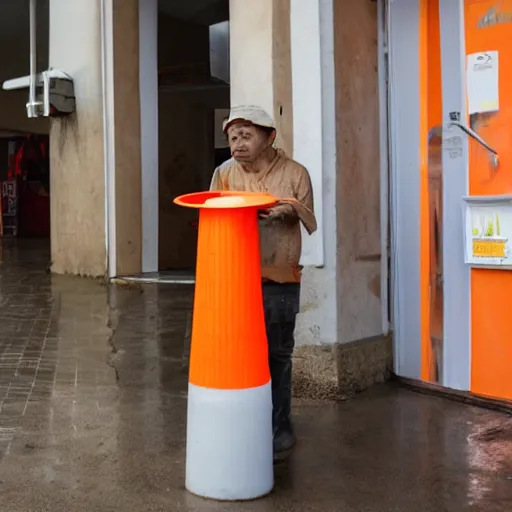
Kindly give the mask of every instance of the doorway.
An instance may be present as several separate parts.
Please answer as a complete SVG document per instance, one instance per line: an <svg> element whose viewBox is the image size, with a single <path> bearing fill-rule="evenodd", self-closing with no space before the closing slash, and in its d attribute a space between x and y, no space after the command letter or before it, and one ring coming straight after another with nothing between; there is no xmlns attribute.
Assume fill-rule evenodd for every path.
<svg viewBox="0 0 512 512"><path fill-rule="evenodd" d="M158 50L159 92L159 236L158 264L160 272L194 274L197 237L197 212L174 205L172 199L179 195L208 189L218 156L216 145L216 111L218 116L219 109L228 108L230 99L229 75L219 71L218 61L224 57L224 66L229 70L228 52L229 24L227 20L215 24L201 23L177 18L173 9L169 7L159 13L159 46Z"/></svg>
<svg viewBox="0 0 512 512"><path fill-rule="evenodd" d="M158 141L158 197L149 199L159 204L153 215L158 218L157 234L149 243L156 243L151 269L143 262L143 275L127 277L134 280L180 283L194 283L197 236L197 212L174 205L172 200L179 195L208 189L216 165L229 158L217 129L218 118L230 107L229 66L229 0L195 0L182 5L168 0L158 0L158 36L157 41L158 95L156 108L158 117L157 137Z"/></svg>

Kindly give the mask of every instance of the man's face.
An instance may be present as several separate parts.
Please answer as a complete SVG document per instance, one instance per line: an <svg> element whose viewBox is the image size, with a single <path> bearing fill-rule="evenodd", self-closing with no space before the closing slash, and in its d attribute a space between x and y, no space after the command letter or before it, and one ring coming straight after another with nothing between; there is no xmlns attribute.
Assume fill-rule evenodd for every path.
<svg viewBox="0 0 512 512"><path fill-rule="evenodd" d="M262 129L248 122L241 121L233 123L228 129L227 134L228 140L232 156L238 161L250 163L254 162L268 147L272 145L275 137L275 132L269 135Z"/></svg>

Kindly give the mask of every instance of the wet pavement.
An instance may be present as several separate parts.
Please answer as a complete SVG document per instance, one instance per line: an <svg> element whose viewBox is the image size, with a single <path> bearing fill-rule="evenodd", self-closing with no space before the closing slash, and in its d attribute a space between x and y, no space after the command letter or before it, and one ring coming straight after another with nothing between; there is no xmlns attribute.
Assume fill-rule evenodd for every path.
<svg viewBox="0 0 512 512"><path fill-rule="evenodd" d="M294 405L298 444L290 459L276 468L276 487L270 496L257 502L232 504L208 502L192 496L184 490L187 330L193 288L169 284L109 286L93 280L49 275L47 250L41 242L4 242L0 278L0 491L2 512L213 511L261 512L274 511L373 512L512 511L512 419L508 416L387 386L380 387L342 404L303 402Z"/></svg>

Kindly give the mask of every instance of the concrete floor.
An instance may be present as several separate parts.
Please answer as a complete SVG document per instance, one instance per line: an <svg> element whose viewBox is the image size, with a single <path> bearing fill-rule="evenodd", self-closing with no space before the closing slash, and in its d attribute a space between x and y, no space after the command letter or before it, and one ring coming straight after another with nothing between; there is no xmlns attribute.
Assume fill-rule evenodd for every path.
<svg viewBox="0 0 512 512"><path fill-rule="evenodd" d="M191 305L191 287L168 285L110 286L81 278L53 277L46 271L48 252L37 243L4 243L0 276L0 491L2 512L213 511L262 512L270 511L375 512L512 511L512 419L504 415L385 386L342 404L296 403L294 413L299 442L290 460L276 467L276 489L267 499L245 504L214 503L195 498L184 491L185 425L187 379L185 342L187 319Z"/></svg>

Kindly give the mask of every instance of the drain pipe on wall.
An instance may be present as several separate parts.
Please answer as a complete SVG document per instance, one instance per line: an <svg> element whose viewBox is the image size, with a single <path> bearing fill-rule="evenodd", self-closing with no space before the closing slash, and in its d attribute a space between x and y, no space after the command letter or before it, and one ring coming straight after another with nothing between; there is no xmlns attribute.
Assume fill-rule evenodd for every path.
<svg viewBox="0 0 512 512"><path fill-rule="evenodd" d="M115 171L115 132L114 109L114 67L113 0L101 0L100 5L101 10L100 17L101 43L101 66L103 101L103 140L105 187L105 231L107 274L108 279L115 277L117 273L116 234Z"/></svg>
<svg viewBox="0 0 512 512"><path fill-rule="evenodd" d="M380 125L379 129L380 159L380 227L381 249L381 313L382 333L387 336L390 330L389 313L389 258L388 254L389 200L389 162L388 153L389 149L388 130L388 99L387 74L388 70L387 37L387 0L378 0L378 70L379 92L379 113Z"/></svg>
<svg viewBox="0 0 512 512"><path fill-rule="evenodd" d="M37 0L30 0L29 9L29 20L30 42L30 65L29 88L29 99L26 106L27 110L27 116L30 118L35 118L39 115L37 114L36 91L36 78L37 54L36 9L36 4Z"/></svg>

